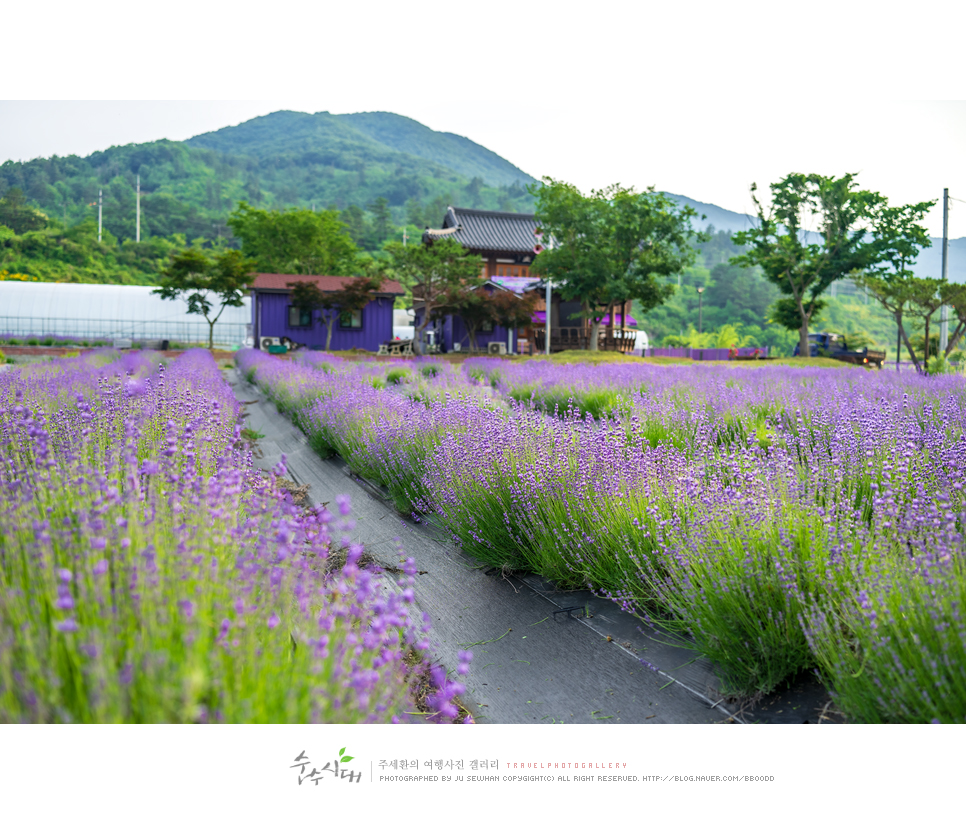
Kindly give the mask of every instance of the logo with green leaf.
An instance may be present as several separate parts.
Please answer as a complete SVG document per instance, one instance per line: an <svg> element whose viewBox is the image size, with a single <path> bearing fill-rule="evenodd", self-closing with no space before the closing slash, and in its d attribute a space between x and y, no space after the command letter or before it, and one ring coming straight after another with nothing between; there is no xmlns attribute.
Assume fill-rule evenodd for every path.
<svg viewBox="0 0 966 830"><path fill-rule="evenodd" d="M346 748L344 747L339 750L339 759L340 763L344 764L349 762L353 760L354 756L350 756L345 754Z"/></svg>

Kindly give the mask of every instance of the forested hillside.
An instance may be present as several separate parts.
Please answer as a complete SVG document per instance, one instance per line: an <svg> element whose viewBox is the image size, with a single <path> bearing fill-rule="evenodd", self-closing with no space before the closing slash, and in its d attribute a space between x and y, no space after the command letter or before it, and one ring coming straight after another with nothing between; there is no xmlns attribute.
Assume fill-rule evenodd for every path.
<svg viewBox="0 0 966 830"><path fill-rule="evenodd" d="M120 241L135 239L135 178L140 175L142 199L141 238L182 234L187 238L226 239L225 219L241 200L263 208L310 207L350 210L348 223L362 248L379 248L379 232L408 223L419 229L440 223L447 204L515 211L531 210L532 199L524 188L534 179L482 146L448 133L437 133L412 120L388 113L365 113L348 116L279 112L181 142L163 140L142 144L119 146L81 158L72 156L0 164L0 196L18 187L30 203L67 228L97 216L98 191L103 191L103 226Z"/></svg>

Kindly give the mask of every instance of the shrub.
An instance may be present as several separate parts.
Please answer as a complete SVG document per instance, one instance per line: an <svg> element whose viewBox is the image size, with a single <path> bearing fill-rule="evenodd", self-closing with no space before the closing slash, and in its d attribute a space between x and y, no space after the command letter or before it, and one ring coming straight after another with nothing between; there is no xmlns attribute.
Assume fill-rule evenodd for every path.
<svg viewBox="0 0 966 830"><path fill-rule="evenodd" d="M929 358L927 365L927 374L932 375L952 374L958 372L957 368L951 361L947 361L944 355L939 354Z"/></svg>
<svg viewBox="0 0 966 830"><path fill-rule="evenodd" d="M390 384L394 384L398 385L406 382L411 378L412 374L409 369L398 367L389 370L386 375L386 382Z"/></svg>

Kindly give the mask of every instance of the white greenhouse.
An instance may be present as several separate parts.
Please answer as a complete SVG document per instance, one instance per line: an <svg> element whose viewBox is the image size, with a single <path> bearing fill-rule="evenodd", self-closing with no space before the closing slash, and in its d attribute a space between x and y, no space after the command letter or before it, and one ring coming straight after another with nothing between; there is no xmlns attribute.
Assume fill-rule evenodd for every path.
<svg viewBox="0 0 966 830"><path fill-rule="evenodd" d="M184 300L164 300L152 293L153 287L138 286L0 281L0 338L20 338L53 336L92 339L166 340L181 343L208 343L208 325L203 316L189 314ZM241 307L226 307L214 328L214 345L229 347L242 345L250 334L251 314L250 298L246 296Z"/></svg>

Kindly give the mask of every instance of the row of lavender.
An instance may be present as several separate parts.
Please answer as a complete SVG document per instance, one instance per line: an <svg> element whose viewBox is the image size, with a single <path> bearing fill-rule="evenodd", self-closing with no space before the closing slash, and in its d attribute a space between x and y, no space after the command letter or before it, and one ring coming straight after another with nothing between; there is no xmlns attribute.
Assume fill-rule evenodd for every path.
<svg viewBox="0 0 966 830"><path fill-rule="evenodd" d="M414 509L446 528L470 554L494 565L538 572L569 586L588 585L635 614L675 627L715 663L727 691L750 695L768 692L804 670L818 669L847 714L860 721L962 721L966 716L966 575L963 568L963 486L966 481L966 389L959 377L919 378L858 370L725 367L555 366L547 361L468 360L461 371L438 362L379 367L336 362L321 355L294 365L247 351L237 357L244 372L292 411L318 451L340 453L357 472L386 486L401 509Z"/></svg>
<svg viewBox="0 0 966 830"><path fill-rule="evenodd" d="M339 517L323 509L303 511L278 489L277 473L266 477L252 468L250 448L239 438L239 406L209 353L195 350L165 368L138 354L100 353L0 375L0 722L388 722L407 710L410 649L425 647L426 624L411 621L413 563L408 560L400 592L382 590L373 574L358 567L361 548L343 546L349 504L340 499ZM439 720L457 715L452 698L462 689L439 673L428 703Z"/></svg>

